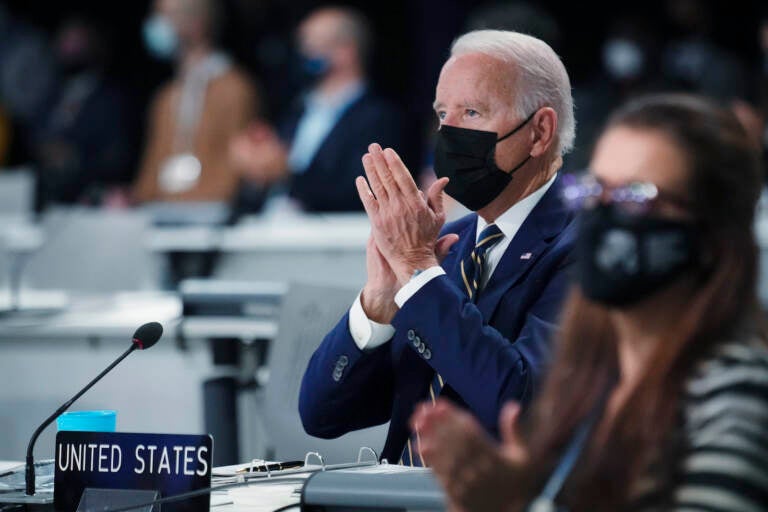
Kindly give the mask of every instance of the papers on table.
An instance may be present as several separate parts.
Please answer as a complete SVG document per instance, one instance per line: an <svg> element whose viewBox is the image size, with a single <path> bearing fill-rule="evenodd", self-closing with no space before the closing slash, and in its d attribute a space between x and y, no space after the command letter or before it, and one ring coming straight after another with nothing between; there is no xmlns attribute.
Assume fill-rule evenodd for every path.
<svg viewBox="0 0 768 512"><path fill-rule="evenodd" d="M314 473L324 471L365 474L390 474L410 472L419 473L429 473L429 468L410 467L387 463L381 464L374 461L324 466L313 464L307 465L302 468L271 472L269 476L264 472L248 472L249 468L260 465L275 464L273 461L255 460L248 463L213 468L214 486L243 482L244 486L226 489L212 495L211 507L233 504L236 508L245 507L252 512L270 511L293 504L299 505L302 489L307 479Z"/></svg>

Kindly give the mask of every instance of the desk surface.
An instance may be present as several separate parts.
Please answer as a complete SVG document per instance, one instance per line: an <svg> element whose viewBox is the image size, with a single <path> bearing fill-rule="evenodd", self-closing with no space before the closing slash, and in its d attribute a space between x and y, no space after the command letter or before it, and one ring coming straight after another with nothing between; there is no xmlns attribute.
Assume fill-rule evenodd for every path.
<svg viewBox="0 0 768 512"><path fill-rule="evenodd" d="M374 465L316 473L316 481L307 483L310 473L297 472L290 475L275 473L274 477L256 481L249 485L216 491L211 494L211 510L226 512L269 512L295 504L298 511L302 490L306 486L307 499L312 503L321 503L327 506L342 506L351 510L353 506L366 510L388 505L396 509L431 511L443 510L444 496L430 471L425 468L408 468L396 465ZM23 463L16 461L0 461L0 471L20 467ZM213 487L231 482L226 479L213 482ZM313 466L314 471L319 471L319 466Z"/></svg>
<svg viewBox="0 0 768 512"><path fill-rule="evenodd" d="M269 217L246 218L243 222L231 227L209 225L152 227L147 230L144 242L147 249L156 252L203 252L217 250L229 252L282 250L364 250L370 229L369 221L365 215L300 215L277 220ZM45 244L45 231L39 224L21 222L0 228L0 237L4 238L10 250L21 253L35 251Z"/></svg>
<svg viewBox="0 0 768 512"><path fill-rule="evenodd" d="M0 320L0 339L47 339L92 338L130 340L137 327L149 321L159 321L164 327L166 335L175 333L182 312L180 299L175 293L153 292L119 293L113 295L71 296L59 293L58 297L50 292L38 292L31 290L23 290L20 295L22 306L26 305L31 309L23 308L19 313L6 313ZM51 302L39 298L48 296Z"/></svg>
<svg viewBox="0 0 768 512"><path fill-rule="evenodd" d="M109 339L128 340L139 326L150 321L158 321L163 325L165 337L181 334L189 339L205 339L219 337L249 340L273 338L277 331L276 321L272 319L220 317L198 317L182 320L182 303L178 294L170 292L152 292L118 293L113 295L69 296L61 292L39 292L28 290L21 293L21 303L29 308L38 308L0 316L0 340L83 339ZM8 296L0 293L0 307L9 304Z"/></svg>

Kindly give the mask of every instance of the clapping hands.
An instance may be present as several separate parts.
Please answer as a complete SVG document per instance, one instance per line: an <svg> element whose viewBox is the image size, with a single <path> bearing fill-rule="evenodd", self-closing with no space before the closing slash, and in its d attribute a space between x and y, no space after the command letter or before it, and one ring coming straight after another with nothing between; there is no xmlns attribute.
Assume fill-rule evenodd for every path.
<svg viewBox="0 0 768 512"><path fill-rule="evenodd" d="M504 407L500 416L499 426L502 442L500 446L494 442L472 416L444 399L438 399L435 404L426 403L419 406L411 419L411 428L419 433L419 452L426 464L430 466L446 492L449 499L450 511L483 511L496 512L514 509L515 497L513 484L518 476L520 469L528 460L528 452L518 430L519 404L511 402Z"/></svg>
<svg viewBox="0 0 768 512"><path fill-rule="evenodd" d="M410 280L415 270L424 270L438 264L458 239L456 234L446 235L438 240L439 233L445 221L445 213L442 193L448 182L447 177L434 182L425 194L418 189L408 170L396 152L392 148L383 149L376 143L369 145L369 152L364 155L362 160L367 178L357 177L356 184L359 196L371 221L372 233L367 249L368 280L362 294L363 307L370 319L389 324L396 311L394 296L397 290Z"/></svg>

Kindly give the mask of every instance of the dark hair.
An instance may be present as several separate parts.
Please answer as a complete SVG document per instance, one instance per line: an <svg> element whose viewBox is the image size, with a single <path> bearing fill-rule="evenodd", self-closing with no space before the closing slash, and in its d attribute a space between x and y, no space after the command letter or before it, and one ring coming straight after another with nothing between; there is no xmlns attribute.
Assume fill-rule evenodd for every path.
<svg viewBox="0 0 768 512"><path fill-rule="evenodd" d="M753 232L753 216L761 188L761 168L759 156L749 142L747 134L733 114L704 99L686 94L642 96L614 112L604 131L620 126L661 133L670 140L685 158L689 172L688 186L692 213L700 227L700 248L708 262L706 271L697 282L686 310L655 348L640 385L617 412L601 439L588 447L559 499L573 510L617 510L625 507L633 486L660 453L672 463L680 445L674 437L683 385L695 366L717 346L747 329L757 333L758 304L756 296L757 250ZM528 419L530 465L522 473L523 500L531 500L539 491L574 432L619 373L615 333L606 307L588 300L575 288L566 303L555 357L541 395ZM674 463L656 469L656 476L667 482L673 479Z"/></svg>

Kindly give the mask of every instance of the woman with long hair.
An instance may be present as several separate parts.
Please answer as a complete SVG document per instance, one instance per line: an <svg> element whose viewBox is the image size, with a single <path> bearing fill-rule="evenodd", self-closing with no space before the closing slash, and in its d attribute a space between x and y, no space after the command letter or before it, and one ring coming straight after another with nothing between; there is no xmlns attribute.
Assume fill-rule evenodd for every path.
<svg viewBox="0 0 768 512"><path fill-rule="evenodd" d="M756 296L757 250L753 233L753 218L762 180L759 157L734 115L701 98L683 95L659 95L636 99L613 114L596 145L587 175L573 179L565 191L567 200L580 210L577 281L563 311L557 347L540 396L518 423L519 407L509 403L500 417L501 446L487 437L468 414L445 401L419 407L412 418L412 427L419 432L421 453L446 490L453 510L565 510L576 511L661 510L742 511L768 510L768 355Z"/></svg>

